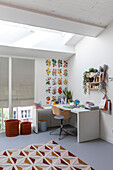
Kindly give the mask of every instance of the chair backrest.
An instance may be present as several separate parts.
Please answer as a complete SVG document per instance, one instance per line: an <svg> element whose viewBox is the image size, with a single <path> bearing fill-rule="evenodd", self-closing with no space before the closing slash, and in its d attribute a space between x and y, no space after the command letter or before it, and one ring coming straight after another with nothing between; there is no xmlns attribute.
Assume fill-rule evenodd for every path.
<svg viewBox="0 0 113 170"><path fill-rule="evenodd" d="M63 111L59 108L53 105L52 106L52 111L54 115L63 115L64 116L64 120L71 118L70 117L70 112L72 111L68 110L63 110Z"/></svg>
<svg viewBox="0 0 113 170"><path fill-rule="evenodd" d="M62 113L63 117L64 115L64 120L71 118L70 117L70 115L71 111L69 110L63 110Z"/></svg>
<svg viewBox="0 0 113 170"><path fill-rule="evenodd" d="M60 108L56 107L57 106L52 105L52 111L54 115L62 115Z"/></svg>

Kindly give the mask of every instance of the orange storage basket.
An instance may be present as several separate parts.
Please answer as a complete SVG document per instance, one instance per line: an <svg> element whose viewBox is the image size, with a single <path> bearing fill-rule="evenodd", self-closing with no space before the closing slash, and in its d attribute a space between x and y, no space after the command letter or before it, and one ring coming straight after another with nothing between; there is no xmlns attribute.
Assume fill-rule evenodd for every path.
<svg viewBox="0 0 113 170"><path fill-rule="evenodd" d="M5 130L6 136L11 137L13 137L19 135L19 120L17 119L11 119L3 121L5 122Z"/></svg>
<svg viewBox="0 0 113 170"><path fill-rule="evenodd" d="M26 135L31 134L31 122L22 122L21 125L20 131L21 135Z"/></svg>

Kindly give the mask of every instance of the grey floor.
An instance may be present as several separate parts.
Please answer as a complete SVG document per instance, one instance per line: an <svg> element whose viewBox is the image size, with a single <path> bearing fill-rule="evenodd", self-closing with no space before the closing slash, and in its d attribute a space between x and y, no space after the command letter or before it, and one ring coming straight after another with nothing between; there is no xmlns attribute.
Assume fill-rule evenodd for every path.
<svg viewBox="0 0 113 170"><path fill-rule="evenodd" d="M90 165L96 170L113 170L113 145L104 141L99 139L97 140L92 141L83 143L77 143L76 138L77 137L69 136L65 136L60 142L57 135L50 135L48 130L47 132L46 132L42 132L37 134L32 133L31 135L20 135L16 137L7 137L6 138L5 133L1 133L0 136L0 151L7 149L10 149L19 147L26 146L30 144L35 144L45 142L49 142L47 141L53 140L57 142L67 149L68 150L75 154L78 157Z"/></svg>

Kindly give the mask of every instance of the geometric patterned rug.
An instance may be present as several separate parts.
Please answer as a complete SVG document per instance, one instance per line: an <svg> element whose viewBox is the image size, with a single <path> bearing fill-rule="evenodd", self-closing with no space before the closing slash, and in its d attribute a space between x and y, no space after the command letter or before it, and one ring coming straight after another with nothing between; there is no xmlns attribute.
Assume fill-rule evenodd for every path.
<svg viewBox="0 0 113 170"><path fill-rule="evenodd" d="M14 149L7 150L0 152L0 170L94 170L92 167L85 163L77 157L67 150L55 142L53 141L51 141L45 144L38 144L30 145L26 147Z"/></svg>

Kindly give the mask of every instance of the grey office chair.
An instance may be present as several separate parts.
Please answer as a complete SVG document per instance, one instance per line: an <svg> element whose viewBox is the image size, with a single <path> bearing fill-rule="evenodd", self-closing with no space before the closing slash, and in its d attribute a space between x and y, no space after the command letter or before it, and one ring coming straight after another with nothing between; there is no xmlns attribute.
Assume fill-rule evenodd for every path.
<svg viewBox="0 0 113 170"><path fill-rule="evenodd" d="M55 119L60 120L61 120L61 123L60 128L57 129L49 133L52 134L54 131L59 130L60 130L59 136L59 140L61 140L61 135L63 131L67 134L73 135L74 137L74 134L63 127L63 120L69 119L70 117L70 112L72 111L68 110L61 110L61 109L57 107L52 105L52 111L55 116L54 117Z"/></svg>

